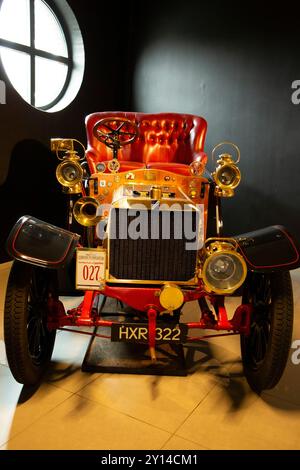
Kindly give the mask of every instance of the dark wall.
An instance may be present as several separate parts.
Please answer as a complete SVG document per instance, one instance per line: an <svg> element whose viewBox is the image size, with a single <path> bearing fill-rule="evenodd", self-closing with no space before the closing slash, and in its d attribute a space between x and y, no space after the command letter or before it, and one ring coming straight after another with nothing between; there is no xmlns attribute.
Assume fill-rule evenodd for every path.
<svg viewBox="0 0 300 470"><path fill-rule="evenodd" d="M42 112L33 108L25 102L10 85L0 64L0 78L6 82L6 104L0 104L0 197L2 202L0 236L0 262L5 260L4 241L13 222L25 212L61 225L65 216L65 197L61 195L55 176L56 158L49 150L49 141L51 137L74 137L85 143L85 131L84 120L86 115L95 111L124 109L127 104L126 88L128 84L127 66L128 52L127 46L128 28L131 13L130 4L120 5L113 11L113 22L110 2L68 0L80 26L84 41L86 58L83 83L75 100L64 110L53 113Z"/></svg>
<svg viewBox="0 0 300 470"><path fill-rule="evenodd" d="M253 2L236 2L188 0L184 2L175 0L152 0L151 4L135 0L125 3L117 2L113 10L110 2L68 0L81 28L85 44L86 64L83 84L75 100L64 110L53 114L38 111L26 104L10 86L0 65L0 76L7 84L7 104L0 106L0 194L2 205L0 236L0 261L4 258L3 244L11 224L20 214L29 213L59 224L65 215L64 201L54 177L56 158L49 151L49 139L53 136L74 137L85 142L84 117L93 111L126 109L148 112L171 111L193 113L204 116L208 121L206 149L209 154L215 144L223 140L231 140L240 146L242 155L241 164L243 179L234 199L223 202L226 232L239 232L275 223L285 224L300 237L299 197L300 151L300 106L292 103L292 82L300 78L300 58L299 49L300 11L290 2L287 7Z"/></svg>
<svg viewBox="0 0 300 470"><path fill-rule="evenodd" d="M168 111L194 113L205 117L209 123L205 150L210 153L214 145L223 140L230 140L238 144L241 150L241 167L243 179L234 199L224 201L225 228L227 232L239 232L275 223L285 224L300 237L300 197L299 186L300 164L300 105L294 105L291 100L293 80L300 79L300 51L299 40L300 20L299 7L290 2L276 6L275 2L236 2L187 0L183 2L168 0L161 2L153 0L150 7L135 1L135 17L131 40L135 52L132 56L132 98L131 107L139 111L152 112Z"/></svg>

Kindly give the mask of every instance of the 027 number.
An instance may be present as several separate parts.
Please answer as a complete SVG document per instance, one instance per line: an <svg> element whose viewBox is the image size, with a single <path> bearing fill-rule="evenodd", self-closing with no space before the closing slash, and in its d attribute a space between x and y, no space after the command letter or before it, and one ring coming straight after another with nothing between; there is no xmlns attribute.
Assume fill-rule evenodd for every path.
<svg viewBox="0 0 300 470"><path fill-rule="evenodd" d="M99 277L100 266L88 265L84 265L83 268L83 278L86 282L87 280L91 281L97 281Z"/></svg>

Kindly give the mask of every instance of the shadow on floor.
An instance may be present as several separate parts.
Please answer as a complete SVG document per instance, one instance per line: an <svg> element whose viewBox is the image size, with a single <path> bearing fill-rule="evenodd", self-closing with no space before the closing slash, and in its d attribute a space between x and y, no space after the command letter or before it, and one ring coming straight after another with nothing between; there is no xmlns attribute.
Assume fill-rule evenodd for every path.
<svg viewBox="0 0 300 470"><path fill-rule="evenodd" d="M184 368L186 373L173 373L149 374L155 377L161 375L199 375L200 379L202 375L208 374L209 378L218 386L222 388L231 403L231 408L233 412L239 409L248 396L253 393L244 377L242 364L237 351L231 353L224 342L224 347L210 341L203 340L199 343L189 343L184 346L185 360ZM120 356L120 345L126 346L126 354L133 357L134 367L142 369L142 362L145 362L144 372L139 372L147 375L147 367L152 366L148 356L138 354L138 345L127 343L114 343L104 339L96 338L94 342L96 346L94 350L95 354L88 369L84 370L84 374L100 373L129 373L128 364L122 370L122 353ZM279 384L273 389L262 393L261 398L271 406L284 409L299 408L300 404L300 365L294 365L289 357L285 372ZM71 363L52 361L44 380L54 385L70 377L81 369L80 365ZM23 403L29 399L39 387L23 387L18 403ZM116 366L105 368L105 358L109 358L115 355L117 365L121 364L117 371L112 369ZM118 306L112 302L108 302L105 309L109 313L114 312ZM103 369L99 371L99 364L102 360ZM160 380L153 378L153 384L157 384ZM90 341L88 349L92 346ZM81 360L84 361L84 353ZM182 380L184 386L184 376ZM147 346L143 347L148 350Z"/></svg>
<svg viewBox="0 0 300 470"><path fill-rule="evenodd" d="M238 368L238 371L233 370L234 366L240 364L240 359L229 359L221 362L217 360L213 352L209 341L204 341L197 344L192 344L185 347L186 366L189 374L194 374L198 372L210 374L216 385L222 388L230 400L231 404L231 411L233 412L239 409L248 395L252 393L243 375L242 369ZM221 356L222 352L220 347L219 355Z"/></svg>
<svg viewBox="0 0 300 470"><path fill-rule="evenodd" d="M210 378L214 381L215 385L221 387L229 399L231 404L230 411L234 412L239 410L243 403L252 392L243 374L242 363L238 358L225 360L221 362L216 358L208 341L203 341L202 343L189 345L185 347L185 354L187 373L188 375L197 374L209 374ZM284 374L280 382L274 389L263 392L260 398L272 407L287 410L299 409L300 403L300 393L299 366L296 366L289 360ZM55 385L79 371L82 368L76 364L64 364L53 361L43 380ZM21 391L18 404L26 403L36 392L41 384L38 384L32 387L24 386ZM157 385L162 377L154 376L151 383L156 391L153 390L154 395L158 394ZM218 351L218 355L222 355L222 347ZM95 373L92 371L83 373L88 374ZM182 377L183 385L186 378Z"/></svg>

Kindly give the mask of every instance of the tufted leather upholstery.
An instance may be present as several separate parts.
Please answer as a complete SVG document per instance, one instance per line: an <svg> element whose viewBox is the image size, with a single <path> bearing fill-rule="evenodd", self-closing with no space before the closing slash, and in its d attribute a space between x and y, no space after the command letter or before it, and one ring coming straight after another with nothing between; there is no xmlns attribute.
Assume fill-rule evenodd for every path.
<svg viewBox="0 0 300 470"><path fill-rule="evenodd" d="M134 121L138 126L139 134L136 141L119 149L118 157L121 167L120 171L126 171L143 167L164 169L183 174L189 174L188 166L192 161L199 159L206 164L207 157L203 150L207 124L204 118L188 114L168 113L151 114L128 112L99 112L87 116L86 125L88 146L86 155L89 166L92 173L96 172L96 166L98 162L106 162L112 159L112 150L97 140L93 133L93 127L100 119L111 117L122 117Z"/></svg>

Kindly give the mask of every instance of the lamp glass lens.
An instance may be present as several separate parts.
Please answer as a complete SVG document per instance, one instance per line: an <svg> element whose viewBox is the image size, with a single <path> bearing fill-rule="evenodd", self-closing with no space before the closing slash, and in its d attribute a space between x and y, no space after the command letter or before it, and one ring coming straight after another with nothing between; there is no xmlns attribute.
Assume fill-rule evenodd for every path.
<svg viewBox="0 0 300 470"><path fill-rule="evenodd" d="M235 181L236 177L236 173L234 169L234 168L228 166L221 170L219 177L220 181L223 185L228 186L232 185Z"/></svg>
<svg viewBox="0 0 300 470"><path fill-rule="evenodd" d="M79 168L75 165L71 163L69 163L62 168L62 175L64 179L68 182L72 182L77 180L80 179L80 172Z"/></svg>
<svg viewBox="0 0 300 470"><path fill-rule="evenodd" d="M229 279L234 275L236 268L234 261L231 256L225 255L219 255L214 258L209 265L209 271L212 278L216 280L216 281Z"/></svg>
<svg viewBox="0 0 300 470"><path fill-rule="evenodd" d="M206 268L206 277L207 281L212 288L224 290L224 291L233 289L238 286L243 278L244 274L244 270L243 265L239 257L233 254L213 254L208 261Z"/></svg>

